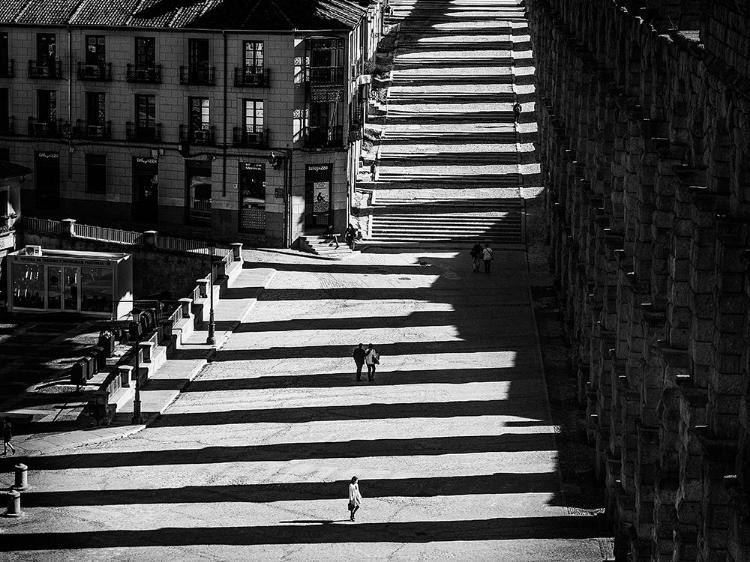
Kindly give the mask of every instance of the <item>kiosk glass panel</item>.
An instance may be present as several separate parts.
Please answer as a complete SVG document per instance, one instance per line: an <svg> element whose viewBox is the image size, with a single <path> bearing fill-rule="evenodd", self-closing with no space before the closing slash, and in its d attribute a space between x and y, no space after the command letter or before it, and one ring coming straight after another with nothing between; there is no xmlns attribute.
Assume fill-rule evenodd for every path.
<svg viewBox="0 0 750 562"><path fill-rule="evenodd" d="M112 313L113 297L113 268L106 268L84 267L81 270L81 312L93 312Z"/></svg>
<svg viewBox="0 0 750 562"><path fill-rule="evenodd" d="M79 268L66 266L64 269L64 279L65 283L64 288L64 309L70 311L76 311L80 310L79 305Z"/></svg>
<svg viewBox="0 0 750 562"><path fill-rule="evenodd" d="M41 309L45 309L45 301L44 297L45 291L45 269L43 264L35 264L15 263L13 269L13 303L15 307Z"/></svg>
<svg viewBox="0 0 750 562"><path fill-rule="evenodd" d="M60 310L62 304L61 281L61 268L57 267L49 266L47 271L48 285L48 294L47 292L48 303L47 308L50 310Z"/></svg>

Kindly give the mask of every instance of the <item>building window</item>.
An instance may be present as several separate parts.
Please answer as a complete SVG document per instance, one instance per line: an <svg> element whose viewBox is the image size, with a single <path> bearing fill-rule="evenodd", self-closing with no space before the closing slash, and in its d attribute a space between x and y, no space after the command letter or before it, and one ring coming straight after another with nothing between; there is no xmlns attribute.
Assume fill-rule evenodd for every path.
<svg viewBox="0 0 750 562"><path fill-rule="evenodd" d="M155 65L155 39L152 37L139 37L135 39L136 65L136 70L146 70L153 69Z"/></svg>
<svg viewBox="0 0 750 562"><path fill-rule="evenodd" d="M86 154L86 192L101 194L106 193L107 176L106 171L106 155L94 154Z"/></svg>
<svg viewBox="0 0 750 562"><path fill-rule="evenodd" d="M13 131L11 126L11 122L9 114L9 97L7 88L0 88L0 134L12 134Z"/></svg>
<svg viewBox="0 0 750 562"><path fill-rule="evenodd" d="M309 124L306 128L305 133L305 140L306 146L320 148L341 146L343 139L343 134L340 114L339 110L340 106L339 102L311 102L309 108Z"/></svg>
<svg viewBox="0 0 750 562"><path fill-rule="evenodd" d="M209 126L209 98L189 98L190 114L190 131L193 133L197 131L207 130Z"/></svg>
<svg viewBox="0 0 750 562"><path fill-rule="evenodd" d="M53 34L37 34L37 62L39 66L44 66L51 67L54 65L57 56L56 51L56 36Z"/></svg>
<svg viewBox="0 0 750 562"><path fill-rule="evenodd" d="M312 83L323 84L332 84L343 86L344 56L343 40L336 38L316 38L308 40L310 72L308 78Z"/></svg>
<svg viewBox="0 0 750 562"><path fill-rule="evenodd" d="M37 90L37 114L39 122L46 123L51 123L55 122L57 118L56 111L56 91L52 90Z"/></svg>
<svg viewBox="0 0 750 562"><path fill-rule="evenodd" d="M102 126L106 123L105 114L105 93L86 92L86 118L89 125L96 126Z"/></svg>
<svg viewBox="0 0 750 562"><path fill-rule="evenodd" d="M135 64L127 64L126 80L130 82L153 83L161 83L161 65L156 65L155 50L155 39L151 37L139 37L135 39Z"/></svg>
<svg viewBox="0 0 750 562"><path fill-rule="evenodd" d="M0 161L5 162L10 162L10 149L6 147L2 147L1 149L0 147Z"/></svg>
<svg viewBox="0 0 750 562"><path fill-rule="evenodd" d="M104 65L106 62L105 36L96 36L90 35L86 37L86 52L85 59L86 65L96 66L99 67Z"/></svg>
<svg viewBox="0 0 750 562"><path fill-rule="evenodd" d="M208 39L188 39L188 63L187 67L180 67L180 80L182 84L195 84L214 85L214 77L213 68L210 67L209 54L209 43Z"/></svg>
<svg viewBox="0 0 750 562"><path fill-rule="evenodd" d="M264 67L264 43L256 41L244 41L244 68L246 75L251 74L249 75L262 74Z"/></svg>
<svg viewBox="0 0 750 562"><path fill-rule="evenodd" d="M151 95L136 95L136 124L139 129L150 129L155 126L156 122L155 96Z"/></svg>
<svg viewBox="0 0 750 562"><path fill-rule="evenodd" d="M262 100L243 100L243 122L246 133L262 133L264 126L264 109Z"/></svg>
<svg viewBox="0 0 750 562"><path fill-rule="evenodd" d="M3 31L0 35L0 77L13 77L13 66L12 62L9 58L9 46L8 33Z"/></svg>

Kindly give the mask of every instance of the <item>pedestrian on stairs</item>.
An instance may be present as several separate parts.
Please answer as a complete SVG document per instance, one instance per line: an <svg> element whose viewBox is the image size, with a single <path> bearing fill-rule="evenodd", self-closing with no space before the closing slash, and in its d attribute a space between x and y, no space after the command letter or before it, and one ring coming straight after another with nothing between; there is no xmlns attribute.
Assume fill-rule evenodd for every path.
<svg viewBox="0 0 750 562"><path fill-rule="evenodd" d="M482 259L483 253L483 249L480 243L476 242L472 248L470 253L473 263L473 272L479 272L480 263Z"/></svg>
<svg viewBox="0 0 750 562"><path fill-rule="evenodd" d="M362 369L365 362L366 353L361 342L358 347L354 349L353 354L353 358L355 362L356 368L356 380L360 382L362 374Z"/></svg>
<svg viewBox="0 0 750 562"><path fill-rule="evenodd" d="M490 273L490 268L491 262L493 258L493 252L488 243L485 243L485 247L483 251L482 256L484 263L485 268L484 269L484 273Z"/></svg>
<svg viewBox="0 0 750 562"><path fill-rule="evenodd" d="M520 124L521 113L522 111L522 107L517 98L513 107L514 119L514 120L516 124Z"/></svg>

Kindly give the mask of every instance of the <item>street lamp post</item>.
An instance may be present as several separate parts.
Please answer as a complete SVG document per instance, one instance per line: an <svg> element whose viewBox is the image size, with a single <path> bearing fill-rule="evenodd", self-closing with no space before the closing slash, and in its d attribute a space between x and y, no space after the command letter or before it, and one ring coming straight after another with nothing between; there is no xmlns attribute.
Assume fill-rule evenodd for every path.
<svg viewBox="0 0 750 562"><path fill-rule="evenodd" d="M213 345L216 343L215 338L215 329L214 306L214 289L213 285L214 281L214 252L216 246L214 242L209 242L208 245L210 260L210 271L208 288L210 292L210 312L207 341L207 344Z"/></svg>
<svg viewBox="0 0 750 562"><path fill-rule="evenodd" d="M134 319L129 326L130 337L135 339L135 391L133 416L131 420L131 424L142 424L140 390L140 385L139 366L141 325L140 321L141 317L141 309L133 308L132 315Z"/></svg>

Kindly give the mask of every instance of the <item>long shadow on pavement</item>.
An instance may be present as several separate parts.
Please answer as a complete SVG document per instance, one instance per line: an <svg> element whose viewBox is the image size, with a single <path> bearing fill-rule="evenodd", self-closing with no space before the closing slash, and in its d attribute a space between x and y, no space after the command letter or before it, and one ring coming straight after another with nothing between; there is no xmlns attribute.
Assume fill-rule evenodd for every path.
<svg viewBox="0 0 750 562"><path fill-rule="evenodd" d="M109 468L132 466L194 465L228 462L250 462L283 461L306 459L356 458L384 456L429 456L438 455L546 451L554 451L554 433L541 433L528 434L505 434L493 436L465 436L400 439L381 439L328 442L287 443L267 445L223 447L219 446L211 447L131 452L106 452L102 453L54 455L27 459L15 457L16 462L23 460L29 465L29 469L38 471L71 468Z"/></svg>
<svg viewBox="0 0 750 562"><path fill-rule="evenodd" d="M238 502L258 503L286 501L339 499L347 488L348 481L310 482L233 485L191 486L177 488L85 490L54 492L25 492L23 498L25 508L75 506L89 506L149 504ZM425 497L496 494L555 493L559 488L559 477L556 471L539 473L496 473L488 475L366 480L367 498L404 497Z"/></svg>
<svg viewBox="0 0 750 562"><path fill-rule="evenodd" d="M600 518L592 516L551 517L521 517L452 521L419 521L399 523L366 523L334 525L293 525L214 527L204 529L193 527L167 527L149 530L106 530L3 535L3 549L16 551L96 548L213 545L241 545L379 543L387 542L406 543L423 543L439 541L488 541L530 539L581 539L607 536L600 528Z"/></svg>

